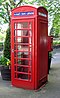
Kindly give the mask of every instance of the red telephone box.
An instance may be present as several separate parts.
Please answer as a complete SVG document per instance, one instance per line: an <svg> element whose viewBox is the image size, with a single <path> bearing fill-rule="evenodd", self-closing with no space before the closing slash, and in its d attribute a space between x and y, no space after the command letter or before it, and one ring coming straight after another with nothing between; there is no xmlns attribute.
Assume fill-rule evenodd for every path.
<svg viewBox="0 0 60 98"><path fill-rule="evenodd" d="M48 78L48 39L47 41L48 37L48 13L46 9L42 7L37 8L30 6L22 6L18 7L12 10L11 23L11 72L12 84L13 86L25 88L30 89L37 89L43 85L44 84L45 84Z"/></svg>

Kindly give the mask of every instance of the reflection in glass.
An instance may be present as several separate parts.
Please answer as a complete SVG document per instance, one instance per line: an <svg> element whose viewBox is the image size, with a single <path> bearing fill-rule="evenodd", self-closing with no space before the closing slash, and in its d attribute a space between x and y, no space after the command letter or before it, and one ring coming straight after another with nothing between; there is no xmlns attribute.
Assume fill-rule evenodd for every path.
<svg viewBox="0 0 60 98"><path fill-rule="evenodd" d="M29 31L29 44L32 44L32 33L33 32Z"/></svg>
<svg viewBox="0 0 60 98"><path fill-rule="evenodd" d="M18 37L17 40L18 44L20 42L21 44L21 37Z"/></svg>
<svg viewBox="0 0 60 98"><path fill-rule="evenodd" d="M14 36L17 36L17 30L14 30Z"/></svg>
<svg viewBox="0 0 60 98"><path fill-rule="evenodd" d="M28 22L20 22L18 23L17 24L17 29L28 28Z"/></svg>
<svg viewBox="0 0 60 98"><path fill-rule="evenodd" d="M16 71L16 66L14 66L14 70Z"/></svg>
<svg viewBox="0 0 60 98"><path fill-rule="evenodd" d="M14 73L14 77L17 78L16 75L16 73Z"/></svg>
<svg viewBox="0 0 60 98"><path fill-rule="evenodd" d="M29 42L29 38L27 37L22 37L21 40L22 43L28 43Z"/></svg>
<svg viewBox="0 0 60 98"><path fill-rule="evenodd" d="M24 31L20 30L17 30L17 36L22 36L22 32Z"/></svg>
<svg viewBox="0 0 60 98"><path fill-rule="evenodd" d="M29 28L32 29L32 22L29 23Z"/></svg>
<svg viewBox="0 0 60 98"><path fill-rule="evenodd" d="M16 57L16 52L14 52L14 57Z"/></svg>
<svg viewBox="0 0 60 98"><path fill-rule="evenodd" d="M28 75L26 74L20 74L18 73L17 77L21 79L28 79Z"/></svg>
<svg viewBox="0 0 60 98"><path fill-rule="evenodd" d="M28 58L28 52L18 52L17 56L18 54L18 58Z"/></svg>
<svg viewBox="0 0 60 98"><path fill-rule="evenodd" d="M28 72L28 68L27 67L17 66L17 71L22 72L26 72L27 73Z"/></svg>
<svg viewBox="0 0 60 98"><path fill-rule="evenodd" d="M17 24L15 22L14 27L15 30L17 28Z"/></svg>
<svg viewBox="0 0 60 98"><path fill-rule="evenodd" d="M17 63L23 65L28 65L28 60L18 60Z"/></svg>
<svg viewBox="0 0 60 98"><path fill-rule="evenodd" d="M28 49L28 45L18 45L18 50L23 51L28 51L29 47Z"/></svg>
<svg viewBox="0 0 60 98"><path fill-rule="evenodd" d="M28 36L28 30L17 30L17 36Z"/></svg>
<svg viewBox="0 0 60 98"><path fill-rule="evenodd" d="M21 64L21 60L19 60L18 59L17 64Z"/></svg>
<svg viewBox="0 0 60 98"><path fill-rule="evenodd" d="M14 43L16 43L17 42L17 38L15 36L14 38Z"/></svg>
<svg viewBox="0 0 60 98"><path fill-rule="evenodd" d="M14 64L16 64L16 59L14 59Z"/></svg>
<svg viewBox="0 0 60 98"><path fill-rule="evenodd" d="M29 30L29 36L33 37L32 36L32 32L33 31Z"/></svg>
<svg viewBox="0 0 60 98"><path fill-rule="evenodd" d="M30 67L32 65L32 61L30 59L29 64ZM30 70L30 72L31 72L31 71Z"/></svg>
<svg viewBox="0 0 60 98"><path fill-rule="evenodd" d="M28 37L18 37L17 40L18 44L19 42L22 43L28 43L29 39ZM16 39L15 40L16 42Z"/></svg>
<svg viewBox="0 0 60 98"><path fill-rule="evenodd" d="M14 46L14 50L18 49L17 48L15 43Z"/></svg>

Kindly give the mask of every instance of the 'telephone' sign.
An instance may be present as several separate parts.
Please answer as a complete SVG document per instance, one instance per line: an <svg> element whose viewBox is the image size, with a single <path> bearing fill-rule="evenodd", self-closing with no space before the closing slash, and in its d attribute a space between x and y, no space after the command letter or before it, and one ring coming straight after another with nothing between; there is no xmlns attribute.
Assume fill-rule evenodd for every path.
<svg viewBox="0 0 60 98"><path fill-rule="evenodd" d="M30 12L16 12L15 11L14 16L25 16L30 15L34 15L34 12L32 11Z"/></svg>
<svg viewBox="0 0 60 98"><path fill-rule="evenodd" d="M39 12L38 15L45 17L47 17L47 15L43 13Z"/></svg>

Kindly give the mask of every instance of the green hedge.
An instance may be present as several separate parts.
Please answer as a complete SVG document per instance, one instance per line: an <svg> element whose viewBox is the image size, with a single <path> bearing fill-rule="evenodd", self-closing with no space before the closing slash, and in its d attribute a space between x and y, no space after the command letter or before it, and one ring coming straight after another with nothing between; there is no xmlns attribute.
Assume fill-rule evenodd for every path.
<svg viewBox="0 0 60 98"><path fill-rule="evenodd" d="M60 41L53 41L53 45L59 45L60 43Z"/></svg>
<svg viewBox="0 0 60 98"><path fill-rule="evenodd" d="M4 55L3 53L4 57L5 57L9 59L10 59L10 49L11 51L10 46L10 28L8 28L6 34L6 38L4 44Z"/></svg>
<svg viewBox="0 0 60 98"><path fill-rule="evenodd" d="M3 50L3 42L0 42L0 50Z"/></svg>

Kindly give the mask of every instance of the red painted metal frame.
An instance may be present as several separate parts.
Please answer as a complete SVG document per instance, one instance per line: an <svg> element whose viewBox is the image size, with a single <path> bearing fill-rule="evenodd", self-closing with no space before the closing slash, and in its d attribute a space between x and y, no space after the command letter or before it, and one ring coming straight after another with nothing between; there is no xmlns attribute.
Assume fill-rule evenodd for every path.
<svg viewBox="0 0 60 98"><path fill-rule="evenodd" d="M18 77L16 80L14 77L14 73L15 75L14 71L14 52L11 53L11 56L13 59L11 59L12 67L11 65L12 71L11 70L12 74L12 77L11 75L12 79L12 85L19 87L28 88L33 89L34 87L34 56L33 58L34 54L34 46L33 48L34 44L34 37L33 39L34 35L32 32L32 40L33 41L32 46L32 66L31 64L32 68L32 72L31 75L32 73L31 77L32 75L32 80L31 81L27 80L20 79L19 81ZM13 20L12 25L14 25L14 23L23 22L32 22L32 31L33 33L34 31L34 27L33 29L34 24L33 19L29 19L31 20ZM14 32L14 28L13 26L12 35L13 33L11 40L12 45L11 49L12 47L11 51L13 49L14 51L14 44L13 46L14 43L13 38L14 40L14 34L13 30ZM19 58L23 60L25 59L23 58ZM23 74L23 72L19 72L22 74ZM25 67L29 67L27 66L25 65ZM21 66L23 66L22 64ZM25 74L27 74L26 72ZM12 42L13 41L13 44ZM17 50L16 49L16 51L17 51ZM19 50L18 49L18 51L19 51ZM21 51L20 50L20 52L21 52ZM23 51L22 50L22 52L23 52ZM27 59L27 58L26 57L26 59Z"/></svg>
<svg viewBox="0 0 60 98"><path fill-rule="evenodd" d="M31 89L37 89L46 83L48 79L48 14L47 10L43 7L36 8L31 6L20 6L22 7L18 7L12 10L11 23L11 71L12 85L19 87ZM15 59L14 54L14 50L15 52L14 47L15 46L14 39L14 23L18 23L21 22L32 22L32 66L31 64L32 68L32 74L31 72L32 79L30 82L29 80L17 79L19 78L15 79L14 74L15 76L14 69L15 71L14 66L14 57ZM14 13L17 12L17 13L20 12L30 12L32 11L34 12L33 15L14 16ZM28 68L27 64L25 67L26 68ZM22 72L18 72L22 74L24 73ZM23 59L28 59L26 58L20 58ZM24 65L20 65L23 67L24 67ZM22 50L18 50L18 52L20 51ZM29 38L28 35L27 38ZM18 59L17 56L16 59ZM25 29L20 29L23 30ZM29 29L28 27L27 29ZM23 37L25 37L24 35ZM25 74L27 74L26 72Z"/></svg>

